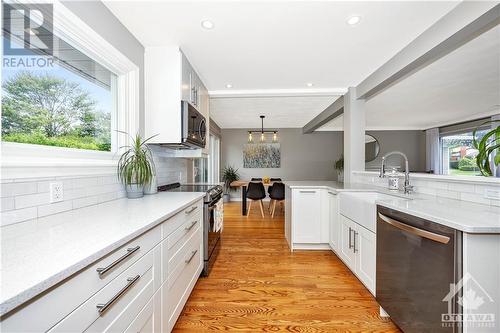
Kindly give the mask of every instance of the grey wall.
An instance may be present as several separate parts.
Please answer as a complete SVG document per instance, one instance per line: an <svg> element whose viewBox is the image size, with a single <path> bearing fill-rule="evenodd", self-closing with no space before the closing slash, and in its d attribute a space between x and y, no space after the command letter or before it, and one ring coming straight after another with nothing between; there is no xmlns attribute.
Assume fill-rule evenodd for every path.
<svg viewBox="0 0 500 333"><path fill-rule="evenodd" d="M378 156L374 161L366 163L366 169L379 169L380 167L382 156L391 151L397 150L406 154L408 158L411 171L425 171L425 160L426 156L425 151L425 131L413 130L411 131L367 131L367 134L370 134L378 140L380 145L380 152ZM400 170L404 170L404 163L400 157L390 157L387 162L387 165L401 166Z"/></svg>
<svg viewBox="0 0 500 333"><path fill-rule="evenodd" d="M247 143L248 134L246 129L222 129L221 154L222 160L221 169L227 165L231 165L239 169L239 172L242 179L249 179L252 177L261 177L265 176L274 177L279 177L285 180L336 180L337 177L334 168L334 161L341 156L343 148L343 137L341 132L317 132L309 134L302 134L302 129L280 129L278 134L281 147L281 168L270 168L262 169L258 168L247 169L243 168L243 145Z"/></svg>
<svg viewBox="0 0 500 333"><path fill-rule="evenodd" d="M139 124L140 132L144 134L144 47L112 13L101 1L63 1L62 3L84 21L88 25L139 67L140 71L140 103Z"/></svg>

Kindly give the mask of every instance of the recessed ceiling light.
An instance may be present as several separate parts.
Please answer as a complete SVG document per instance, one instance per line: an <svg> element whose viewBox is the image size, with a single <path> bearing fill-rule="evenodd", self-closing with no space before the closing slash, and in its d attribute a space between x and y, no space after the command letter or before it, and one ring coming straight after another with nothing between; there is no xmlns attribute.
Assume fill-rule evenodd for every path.
<svg viewBox="0 0 500 333"><path fill-rule="evenodd" d="M311 83L307 83L308 88L309 87L311 87L315 84Z"/></svg>
<svg viewBox="0 0 500 333"><path fill-rule="evenodd" d="M232 84L226 84L226 88L232 88L233 87Z"/></svg>
<svg viewBox="0 0 500 333"><path fill-rule="evenodd" d="M204 20L200 22L202 23L201 24L202 28L207 29L205 30L210 30L214 28L214 23L212 21L208 20Z"/></svg>
<svg viewBox="0 0 500 333"><path fill-rule="evenodd" d="M347 20L347 24L348 24L352 26L357 25L361 20L361 16L354 15L354 16L349 17Z"/></svg>

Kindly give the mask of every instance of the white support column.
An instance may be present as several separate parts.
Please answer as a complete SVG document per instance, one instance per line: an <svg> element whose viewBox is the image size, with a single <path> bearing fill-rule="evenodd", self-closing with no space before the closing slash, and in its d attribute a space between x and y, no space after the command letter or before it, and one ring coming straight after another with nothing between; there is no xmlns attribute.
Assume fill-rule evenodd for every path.
<svg viewBox="0 0 500 333"><path fill-rule="evenodd" d="M352 178L352 171L365 171L365 100L357 100L356 88L350 87L346 95L344 95L344 153L344 180L346 183L350 183Z"/></svg>

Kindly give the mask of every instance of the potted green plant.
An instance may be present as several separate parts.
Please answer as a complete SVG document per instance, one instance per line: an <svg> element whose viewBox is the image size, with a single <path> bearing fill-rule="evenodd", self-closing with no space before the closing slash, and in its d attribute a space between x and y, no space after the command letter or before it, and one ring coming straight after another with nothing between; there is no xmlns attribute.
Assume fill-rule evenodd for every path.
<svg viewBox="0 0 500 333"><path fill-rule="evenodd" d="M224 202L229 202L230 200L230 193L233 189L230 184L234 181L236 181L240 179L240 177L238 173L238 169L235 168L231 166L227 166L223 169L222 174L222 181L223 179L225 185L224 192Z"/></svg>
<svg viewBox="0 0 500 333"><path fill-rule="evenodd" d="M483 137L479 138L477 135L478 130L485 125L489 124L500 123L498 120L485 122L473 131L473 147L478 150L478 154L476 157L476 163L480 171L483 176L494 176L491 168L492 163L496 168L500 163L500 125L485 134ZM498 174L497 177L500 177Z"/></svg>
<svg viewBox="0 0 500 333"><path fill-rule="evenodd" d="M121 156L118 162L117 172L119 180L125 185L127 196L128 199L144 197L144 187L151 182L155 173L155 168L151 150L146 144L152 137L145 140L138 134L134 137L131 137L131 144L127 146L121 147L126 149Z"/></svg>
<svg viewBox="0 0 500 333"><path fill-rule="evenodd" d="M342 154L341 158L335 161L335 170L337 170L337 174L338 178L337 177L338 182L343 182L344 180L344 159Z"/></svg>

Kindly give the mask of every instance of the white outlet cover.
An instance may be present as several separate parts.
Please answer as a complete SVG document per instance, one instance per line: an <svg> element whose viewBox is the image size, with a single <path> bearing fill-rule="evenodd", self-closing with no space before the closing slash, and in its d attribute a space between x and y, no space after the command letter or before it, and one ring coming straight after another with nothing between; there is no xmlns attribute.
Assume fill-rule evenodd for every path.
<svg viewBox="0 0 500 333"><path fill-rule="evenodd" d="M53 203L63 201L63 183L61 182L52 182L54 183L50 183L50 202Z"/></svg>

